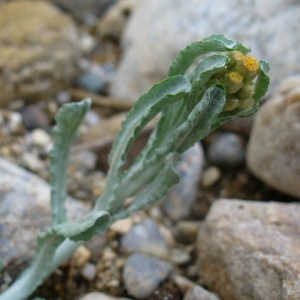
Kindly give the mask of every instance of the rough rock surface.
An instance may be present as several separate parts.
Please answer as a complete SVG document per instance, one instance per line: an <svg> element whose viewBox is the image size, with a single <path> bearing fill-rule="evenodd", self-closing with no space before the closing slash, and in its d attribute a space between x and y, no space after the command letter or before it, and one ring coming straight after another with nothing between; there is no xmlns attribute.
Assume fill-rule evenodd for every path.
<svg viewBox="0 0 300 300"><path fill-rule="evenodd" d="M123 39L123 57L115 81L110 88L113 96L135 101L141 93L145 92L155 83L165 78L172 61L179 51L191 42L204 38L212 34L218 34L222 33L232 39L239 40L252 48L253 52L258 58L268 60L272 67L270 73L274 87L280 79L300 71L298 45L300 41L300 36L297 31L300 15L300 1L288 0L279 0L275 2L270 0L246 0L242 1L236 0L230 2L214 0L163 0L159 1L145 0L142 4L136 7L128 24Z"/></svg>
<svg viewBox="0 0 300 300"><path fill-rule="evenodd" d="M78 60L80 53L80 43L75 25L69 16L62 13L46 2L25 0L21 1L10 2L1 6L0 13L0 88L1 92L0 99L0 106L3 106L12 99L17 97L26 98L30 98L47 94L58 89L71 81L78 72Z"/></svg>
<svg viewBox="0 0 300 300"><path fill-rule="evenodd" d="M256 117L248 147L247 158L247 163L250 170L259 178L274 188L286 194L296 197L300 199L300 104L300 75L283 81L276 96L266 102L259 111Z"/></svg>
<svg viewBox="0 0 300 300"><path fill-rule="evenodd" d="M15 265L30 260L35 250L36 240L37 234L51 225L50 197L50 187L46 182L37 176L3 159L0 159L0 252L0 258L4 267L13 261ZM88 212L88 208L74 199L68 198L66 202L66 207L68 211L68 218L71 220L77 220Z"/></svg>
<svg viewBox="0 0 300 300"><path fill-rule="evenodd" d="M204 224L200 229L198 239L198 247L199 265L201 272L201 276L208 288L219 295L221 299L242 300L260 300L264 299L281 300L293 300L300 299L300 285L299 276L300 264L299 260L300 250L300 241L299 237L300 229L300 204L287 204L271 202L267 203L227 199L215 201Z"/></svg>

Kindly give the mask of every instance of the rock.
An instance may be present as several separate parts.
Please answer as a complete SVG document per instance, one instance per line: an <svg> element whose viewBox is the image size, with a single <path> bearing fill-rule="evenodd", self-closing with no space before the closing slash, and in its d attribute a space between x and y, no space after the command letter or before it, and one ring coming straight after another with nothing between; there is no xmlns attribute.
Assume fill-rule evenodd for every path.
<svg viewBox="0 0 300 300"><path fill-rule="evenodd" d="M145 298L149 297L162 281L166 279L172 268L171 264L159 259L153 257L140 254L133 254L128 258L124 268L123 274L123 278L128 294L139 299Z"/></svg>
<svg viewBox="0 0 300 300"><path fill-rule="evenodd" d="M283 92L278 94L264 104L257 114L248 146L247 157L247 164L250 170L259 178L274 188L288 195L296 197L300 199L300 154L300 93L299 89L300 83L300 77L298 77L298 84L288 91L283 87L288 85L288 79L282 83L282 87L278 88L286 92ZM295 82L293 77L292 82Z"/></svg>
<svg viewBox="0 0 300 300"><path fill-rule="evenodd" d="M300 37L293 28L297 28L300 15L300 3L293 0L277 0L276 5L271 1L247 0L243 1L237 0L231 1L230 5L225 1L221 3L217 0L194 0L188 1L178 0L174 6L174 0L164 0L160 1L144 0L142 4L136 7L128 23L122 39L123 54L116 78L111 87L111 95L123 99L137 100L141 93L145 92L155 83L160 81L166 77L170 65L180 50L190 43L216 33L222 33L235 40L240 40L252 49L253 54L262 59L268 60L272 67L270 73L272 80L272 87L275 87L282 78L300 72L299 64L300 54L297 50L300 42Z"/></svg>
<svg viewBox="0 0 300 300"><path fill-rule="evenodd" d="M211 166L204 171L201 179L201 183L203 187L207 188L213 186L219 179L221 175L221 170L214 166Z"/></svg>
<svg viewBox="0 0 300 300"><path fill-rule="evenodd" d="M188 290L183 300L220 300L220 298L216 295L206 290L202 287L198 285L195 285Z"/></svg>
<svg viewBox="0 0 300 300"><path fill-rule="evenodd" d="M153 255L158 257L167 258L169 254L168 246L166 241L155 222L150 219L147 219L141 223L136 225L127 233L123 237L122 235L121 244L124 249L129 252L141 252L147 254Z"/></svg>
<svg viewBox="0 0 300 300"><path fill-rule="evenodd" d="M173 264L181 265L186 263L190 261L191 260L191 256L190 255L186 250L179 248L173 248L170 254L170 259Z"/></svg>
<svg viewBox="0 0 300 300"><path fill-rule="evenodd" d="M97 292L92 292L87 294L82 298L79 299L82 300L131 300L128 298L124 298L114 297L103 293Z"/></svg>
<svg viewBox="0 0 300 300"><path fill-rule="evenodd" d="M0 75L0 87L1 91L0 106L6 105L12 99L17 97L31 99L42 96L49 97L49 94L70 83L78 72L78 65L80 54L78 33L75 25L69 17L56 9L46 2L25 0L9 2L1 7L0 16L0 68L2 71Z"/></svg>
<svg viewBox="0 0 300 300"><path fill-rule="evenodd" d="M129 218L118 220L113 223L109 228L111 230L117 233L122 234L127 234L125 233L129 232L133 225L133 222L131 218L129 216Z"/></svg>
<svg viewBox="0 0 300 300"><path fill-rule="evenodd" d="M89 92L97 94L98 93L100 93L104 91L106 84L106 83L103 78L96 73L92 71L89 70L85 72L79 77L77 82L78 86Z"/></svg>
<svg viewBox="0 0 300 300"><path fill-rule="evenodd" d="M92 252L84 246L82 245L77 248L72 257L72 265L73 265L78 268L82 268L87 264L90 259L92 255Z"/></svg>
<svg viewBox="0 0 300 300"><path fill-rule="evenodd" d="M176 223L175 230L175 237L177 242L184 244L190 244L195 242L197 235L197 234L202 223L203 222L195 221L180 221Z"/></svg>
<svg viewBox="0 0 300 300"><path fill-rule="evenodd" d="M22 125L22 115L20 113L16 112L11 112L10 115L8 125L9 132L13 134L19 131L19 130Z"/></svg>
<svg viewBox="0 0 300 300"><path fill-rule="evenodd" d="M96 278L97 272L97 268L94 264L90 263L88 263L82 268L81 272L82 276L86 279L90 281L94 280Z"/></svg>
<svg viewBox="0 0 300 300"><path fill-rule="evenodd" d="M97 32L100 38L104 38L108 37L111 38L120 39L125 28L128 22L129 18L138 4L142 2L141 0L119 0L115 5L111 6L99 21L97 25Z"/></svg>
<svg viewBox="0 0 300 300"><path fill-rule="evenodd" d="M86 1L78 0L51 0L51 3L52 2L58 5L58 6L71 13L76 19L89 25L90 24L91 25L95 22L97 17L104 13L106 9L116 1L117 0L84 0Z"/></svg>
<svg viewBox="0 0 300 300"><path fill-rule="evenodd" d="M245 148L243 140L237 135L233 133L220 133L215 136L211 144L208 149L208 156L212 163L220 167L230 168L235 167L243 163L245 159Z"/></svg>
<svg viewBox="0 0 300 300"><path fill-rule="evenodd" d="M251 299L256 300L264 299L285 300L300 299L299 264L300 246L299 234L300 228L300 204L289 204L270 202L266 203L262 202L247 201L228 199L217 200L213 205L204 224L200 229L198 239L198 255L201 277L208 288L218 294L222 299L245 300Z"/></svg>
<svg viewBox="0 0 300 300"><path fill-rule="evenodd" d="M41 129L34 129L32 132L32 143L34 146L41 147L45 147L50 144L52 143L52 138L45 130Z"/></svg>
<svg viewBox="0 0 300 300"><path fill-rule="evenodd" d="M36 240L37 234L48 227L51 223L50 198L50 187L45 181L34 175L3 159L0 159L0 242L1 246L0 251L0 256L4 267L13 262L17 265L30 260L35 251ZM77 220L85 215L88 211L87 207L71 198L67 198L66 207L68 211L68 218L71 220Z"/></svg>
<svg viewBox="0 0 300 300"><path fill-rule="evenodd" d="M167 196L162 202L162 207L164 211L168 216L168 217L174 221L177 221L190 216L191 210L196 200L197 193L198 189L199 178L201 174L204 163L204 152L202 146L198 143L188 150L182 155L182 159L176 167L176 172L180 175L181 179L179 183L171 188Z"/></svg>
<svg viewBox="0 0 300 300"><path fill-rule="evenodd" d="M23 123L26 129L31 130L35 129L36 128L40 128L45 130L49 130L51 126L51 121L49 115L46 111L41 102L33 104L27 105L22 109L20 113L21 113L23 119Z"/></svg>

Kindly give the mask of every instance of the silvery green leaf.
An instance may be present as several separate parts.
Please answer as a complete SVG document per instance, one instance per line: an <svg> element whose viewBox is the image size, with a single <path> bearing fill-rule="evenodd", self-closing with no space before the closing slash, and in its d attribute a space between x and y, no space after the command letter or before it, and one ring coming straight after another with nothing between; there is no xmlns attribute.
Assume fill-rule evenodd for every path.
<svg viewBox="0 0 300 300"><path fill-rule="evenodd" d="M67 221L64 203L67 196L66 189L67 172L70 156L70 148L76 137L77 131L83 120L91 105L91 101L89 98L78 103L69 103L61 107L55 119L57 123L53 129L54 145L50 155L51 162L51 166L50 170L51 174L51 198L52 220L53 225L62 223Z"/></svg>
<svg viewBox="0 0 300 300"><path fill-rule="evenodd" d="M255 85L255 92L253 96L253 99L257 102L265 95L267 91L269 86L270 80L269 76L267 74L270 69L269 63L265 61L261 61L260 64L260 69Z"/></svg>
<svg viewBox="0 0 300 300"><path fill-rule="evenodd" d="M180 179L179 175L176 173L174 168L180 159L180 155L177 153L169 153L165 159L164 165L162 167L157 173L154 180L149 184L143 192L139 193L133 203L129 207L114 215L113 216L113 220L125 218L131 213L142 209L149 205L154 203L166 196L169 190L173 185L179 183Z"/></svg>
<svg viewBox="0 0 300 300"><path fill-rule="evenodd" d="M172 137L166 144L165 148L159 150L160 153L166 153L172 151L176 151L182 153L192 146L198 141L205 137L209 133L214 122L218 116L221 112L226 102L226 93L224 87L221 85L216 85L207 89L203 96L201 101L197 104L189 115L186 121L175 130Z"/></svg>
<svg viewBox="0 0 300 300"><path fill-rule="evenodd" d="M249 49L240 43L237 43L227 38L222 35L213 35L200 41L197 41L189 45L179 53L173 62L169 70L168 76L173 76L179 74L183 75L193 63L197 57L210 52L226 51L230 51L237 50L241 51L246 54L250 49Z"/></svg>
<svg viewBox="0 0 300 300"><path fill-rule="evenodd" d="M52 229L54 234L68 238L76 242L79 241L86 241L90 240L93 236L102 232L106 230L109 225L111 221L110 214L105 211L92 211L87 215L79 221L75 222L70 222L57 225L53 226Z"/></svg>
<svg viewBox="0 0 300 300"><path fill-rule="evenodd" d="M160 83L155 85L146 93L141 96L133 108L128 114L125 121L123 122L122 127L115 140L109 158L110 167L105 188L101 197L96 205L96 208L112 212L114 206L112 202L115 198L115 191L119 186L122 175L123 168L126 162L126 156L132 144L146 124L151 120L167 106L185 97L190 92L190 82L184 77L179 75L179 76L170 77Z"/></svg>

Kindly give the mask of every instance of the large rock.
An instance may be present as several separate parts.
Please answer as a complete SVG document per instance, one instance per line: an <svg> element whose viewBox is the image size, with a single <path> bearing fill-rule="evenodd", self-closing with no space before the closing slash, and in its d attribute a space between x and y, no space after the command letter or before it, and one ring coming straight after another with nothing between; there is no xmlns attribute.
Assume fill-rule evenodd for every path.
<svg viewBox="0 0 300 300"><path fill-rule="evenodd" d="M30 260L35 251L37 234L51 225L50 196L50 187L47 183L37 176L3 159L0 159L0 253L0 258L4 267L13 262L16 265ZM69 220L77 220L85 215L88 211L87 207L71 198L67 198L66 205L68 213Z"/></svg>
<svg viewBox="0 0 300 300"><path fill-rule="evenodd" d="M215 202L210 211L204 224L200 229L198 239L198 253L202 279L209 289L220 295L220 299L243 300L260 300L264 299L281 300L293 300L300 299L300 284L299 277L300 263L299 259L300 253L300 241L299 237L300 227L300 204L269 203L224 199Z"/></svg>
<svg viewBox="0 0 300 300"><path fill-rule="evenodd" d="M80 40L77 33L76 27L70 17L62 13L46 2L25 0L25 1L10 2L1 6L0 13L0 87L1 91L0 100L0 106L3 106L12 99L17 97L26 98L33 98L39 96L46 95L57 90L71 81L78 72L78 66L80 51Z"/></svg>
<svg viewBox="0 0 300 300"><path fill-rule="evenodd" d="M230 38L243 41L246 45L251 46L254 54L259 58L268 60L272 67L270 74L273 86L277 84L279 80L286 76L300 71L298 46L300 42L300 36L297 31L300 15L300 1L288 0L277 0L275 6L272 0L247 0L243 1L237 0L230 1L230 5L227 1L209 0L163 0L159 1L143 0L134 10L123 38L123 55L115 81L110 88L113 96L126 99L136 100L142 92L147 91L154 83L163 79L166 75L171 62L180 50L193 41L201 39L210 35L223 33Z"/></svg>
<svg viewBox="0 0 300 300"><path fill-rule="evenodd" d="M276 96L266 102L259 111L256 117L250 140L248 147L247 158L248 167L255 175L277 190L300 199L300 103L300 75L286 80L282 83Z"/></svg>

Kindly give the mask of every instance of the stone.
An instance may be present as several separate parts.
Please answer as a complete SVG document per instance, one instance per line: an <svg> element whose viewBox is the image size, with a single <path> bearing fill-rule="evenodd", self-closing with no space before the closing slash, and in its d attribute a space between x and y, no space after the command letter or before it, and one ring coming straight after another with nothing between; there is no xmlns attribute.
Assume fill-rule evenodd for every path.
<svg viewBox="0 0 300 300"><path fill-rule="evenodd" d="M135 101L155 83L160 81L166 77L170 65L178 52L192 42L220 32L234 40L240 40L252 49L252 53L260 59L268 60L272 67L270 73L272 80L271 87L275 87L281 79L289 75L299 73L300 69L298 62L300 58L300 54L297 50L300 42L300 36L297 31L300 14L300 5L298 1L290 0L278 0L275 6L273 1L267 0L262 1L258 0L253 1L249 0L242 1L238 0L231 1L230 5L225 0L221 3L217 0L177 0L175 6L173 0L163 0L159 1L145 0L136 7L126 27L122 40L123 53L115 81L111 84L111 95L123 99Z"/></svg>
<svg viewBox="0 0 300 300"><path fill-rule="evenodd" d="M32 131L32 144L38 147L44 147L52 143L52 138L45 130L37 128Z"/></svg>
<svg viewBox="0 0 300 300"><path fill-rule="evenodd" d="M96 278L97 272L97 268L94 264L90 263L86 263L88 264L85 264L81 271L82 276L86 279L90 281L94 280Z"/></svg>
<svg viewBox="0 0 300 300"><path fill-rule="evenodd" d="M182 265L190 261L191 260L191 256L190 255L187 251L181 248L174 248L170 253L170 259L173 264Z"/></svg>
<svg viewBox="0 0 300 300"><path fill-rule="evenodd" d="M279 88L283 92L278 92L275 96L267 101L261 108L257 114L251 135L247 151L247 164L250 170L260 179L275 189L283 193L300 199L300 139L300 92L299 88L300 84L300 75L298 78L298 86L295 82L295 78L285 80ZM284 87L290 85L287 89Z"/></svg>
<svg viewBox="0 0 300 300"><path fill-rule="evenodd" d="M139 299L148 298L164 279L165 280L172 269L172 265L165 261L149 256L141 254L132 254L127 260L124 269L123 274L123 278L125 285L128 294Z"/></svg>
<svg viewBox="0 0 300 300"><path fill-rule="evenodd" d="M26 105L20 112L21 113L23 121L23 123L26 129L31 130L38 128L46 130L49 130L51 126L51 122L50 117L46 110L43 106L41 102L38 103Z"/></svg>
<svg viewBox="0 0 300 300"><path fill-rule="evenodd" d="M86 23L88 25L93 25L96 21L97 17L103 14L109 6L113 4L117 0L83 0L85 1L79 0L49 0L73 15L72 16L79 21Z"/></svg>
<svg viewBox="0 0 300 300"><path fill-rule="evenodd" d="M209 187L213 186L219 179L221 175L221 173L220 169L214 166L211 166L204 171L201 179L201 183L202 187L208 188Z"/></svg>
<svg viewBox="0 0 300 300"><path fill-rule="evenodd" d="M167 258L169 254L169 250L167 242L165 238L160 231L160 230L156 223L150 219L143 220L143 222L132 227L132 229L124 235L122 236L121 241L121 246L128 252L141 252L147 254L153 255L158 257Z"/></svg>
<svg viewBox="0 0 300 300"><path fill-rule="evenodd" d="M26 262L30 260L35 251L37 234L51 225L50 196L50 186L43 180L37 176L3 159L0 159L0 257L4 267L12 263L16 265ZM66 201L67 215L69 219L74 221L79 219L85 215L89 210L86 206L69 197Z"/></svg>
<svg viewBox="0 0 300 300"><path fill-rule="evenodd" d="M108 295L104 293L96 292L92 292L87 294L83 297L79 299L82 300L132 300L128 298L123 298L115 297Z"/></svg>
<svg viewBox="0 0 300 300"><path fill-rule="evenodd" d="M80 245L76 250L72 256L72 263L75 267L79 268L83 268L88 262L90 259L92 255L92 252L84 246L82 245Z"/></svg>
<svg viewBox="0 0 300 300"><path fill-rule="evenodd" d="M176 223L174 234L176 239L179 243L185 244L189 244L194 243L197 237L197 234L202 223L202 221L195 221L183 220Z"/></svg>
<svg viewBox="0 0 300 300"><path fill-rule="evenodd" d="M241 165L245 160L245 146L243 141L241 137L233 133L219 133L214 137L212 142L208 149L208 156L212 163L219 167L232 168Z"/></svg>
<svg viewBox="0 0 300 300"><path fill-rule="evenodd" d="M97 25L97 31L98 35L101 39L106 38L111 38L120 39L128 22L129 18L133 12L136 6L143 1L139 0L120 0L116 2L116 4L111 6L100 19Z"/></svg>
<svg viewBox="0 0 300 300"><path fill-rule="evenodd" d="M181 161L178 164L175 169L180 176L180 182L176 185L171 188L167 196L162 202L162 207L164 211L171 220L176 221L189 217L197 196L198 186L205 160L204 156L204 152L201 144L197 143L193 147L189 149L184 153L183 153Z"/></svg>
<svg viewBox="0 0 300 300"><path fill-rule="evenodd" d="M299 262L300 248L299 234L300 230L300 206L296 203L283 203L246 201L230 199L222 199L216 201L212 206L208 215L203 225L200 229L197 243L198 249L198 259L201 279L210 290L218 294L221 299L244 300L252 299L257 300L263 299L282 300L300 299Z"/></svg>
<svg viewBox="0 0 300 300"><path fill-rule="evenodd" d="M48 97L50 93L54 93L71 82L78 75L80 52L80 41L76 27L74 23L69 16L61 12L50 4L44 1L34 1L27 0L9 2L1 6L0 15L0 25L1 29L0 36L0 87L1 91L0 106L4 106L13 99L18 97L30 100L43 96Z"/></svg>
<svg viewBox="0 0 300 300"><path fill-rule="evenodd" d="M184 300L220 300L220 298L216 295L206 290L202 287L198 285L195 285L188 290L183 299Z"/></svg>

